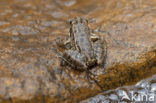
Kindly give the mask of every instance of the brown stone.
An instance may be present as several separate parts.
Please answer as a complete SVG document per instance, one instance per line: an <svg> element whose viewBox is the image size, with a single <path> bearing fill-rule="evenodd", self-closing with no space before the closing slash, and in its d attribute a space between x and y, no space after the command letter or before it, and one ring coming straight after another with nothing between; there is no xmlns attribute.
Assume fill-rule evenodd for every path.
<svg viewBox="0 0 156 103"><path fill-rule="evenodd" d="M95 0L77 0L79 1L64 0L61 2L58 0L48 0L44 1L40 0L11 0L13 1L7 0L3 1L0 1L0 89L0 103L19 103L23 102L30 103L36 103L37 100L40 103L49 102L47 103L60 102L73 102L80 101L95 95L105 90L116 88L120 86L133 84L142 79L151 76L156 73L155 67L156 65L156 20L155 18L156 14L155 10L156 2L153 0L135 0L131 1L115 0L103 0L99 1ZM104 36L107 42L107 55L105 68L95 67L90 71L97 74L97 78L92 77L88 78L89 74L86 72L80 72L68 67L64 68L60 67L60 62L59 55L52 51L54 39L60 36L69 34L69 20L76 16L84 17L89 20L90 27L94 29L97 32Z"/></svg>

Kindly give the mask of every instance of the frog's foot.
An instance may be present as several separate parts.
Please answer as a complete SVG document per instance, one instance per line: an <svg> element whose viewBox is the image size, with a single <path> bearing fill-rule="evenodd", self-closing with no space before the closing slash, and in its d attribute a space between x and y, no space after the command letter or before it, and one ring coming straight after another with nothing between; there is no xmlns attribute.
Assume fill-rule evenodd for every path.
<svg viewBox="0 0 156 103"><path fill-rule="evenodd" d="M97 63L97 59L93 59L95 58L91 59L90 61L86 62L86 64L88 67L92 67L96 65Z"/></svg>
<svg viewBox="0 0 156 103"><path fill-rule="evenodd" d="M93 33L91 33L91 41L94 42L95 42L101 38L98 37L100 36Z"/></svg>
<svg viewBox="0 0 156 103"><path fill-rule="evenodd" d="M68 65L66 61L65 60L61 58L61 60L60 65L63 66L67 66Z"/></svg>
<svg viewBox="0 0 156 103"><path fill-rule="evenodd" d="M66 37L57 37L55 40L56 45L62 48L66 49L70 49L71 47L71 45L69 44L71 44L69 39Z"/></svg>

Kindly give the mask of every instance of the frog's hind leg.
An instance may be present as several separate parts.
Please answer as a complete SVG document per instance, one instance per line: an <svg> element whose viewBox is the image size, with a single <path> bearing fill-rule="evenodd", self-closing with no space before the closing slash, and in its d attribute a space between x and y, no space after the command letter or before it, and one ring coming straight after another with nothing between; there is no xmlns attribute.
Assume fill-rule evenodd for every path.
<svg viewBox="0 0 156 103"><path fill-rule="evenodd" d="M107 53L107 47L106 42L103 36L102 38L101 38L96 35L96 36L93 37L95 38L91 38L92 42L92 47L93 45L94 52L96 56L97 62L98 60L98 65L102 66L103 68L105 65L105 64Z"/></svg>
<svg viewBox="0 0 156 103"><path fill-rule="evenodd" d="M83 71L85 69L87 69L85 62L85 56L77 51L75 50L66 50L63 56L63 58L66 58L66 62L65 60L66 64L67 64L73 68L78 70Z"/></svg>

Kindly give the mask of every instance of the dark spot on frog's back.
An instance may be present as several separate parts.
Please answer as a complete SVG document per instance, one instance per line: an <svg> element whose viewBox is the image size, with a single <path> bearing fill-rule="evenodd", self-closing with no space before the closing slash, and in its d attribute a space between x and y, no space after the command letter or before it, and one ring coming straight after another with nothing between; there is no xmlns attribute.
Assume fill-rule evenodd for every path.
<svg viewBox="0 0 156 103"><path fill-rule="evenodd" d="M80 42L84 42L84 38L80 38Z"/></svg>

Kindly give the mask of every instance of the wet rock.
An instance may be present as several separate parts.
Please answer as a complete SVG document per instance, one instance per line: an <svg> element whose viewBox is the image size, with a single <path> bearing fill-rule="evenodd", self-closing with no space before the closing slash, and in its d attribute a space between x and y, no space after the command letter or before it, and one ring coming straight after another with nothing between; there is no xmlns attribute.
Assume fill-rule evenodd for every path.
<svg viewBox="0 0 156 103"><path fill-rule="evenodd" d="M17 25L15 26L9 27L6 29L2 31L5 32L10 32L14 35L19 35L17 34L25 35L29 35L32 34L30 35L35 34L39 33L39 31L33 29L33 28L27 26L23 26Z"/></svg>
<svg viewBox="0 0 156 103"><path fill-rule="evenodd" d="M107 103L113 102L128 103L137 102L146 103L150 102L151 103L155 103L156 99L155 96L156 92L151 90L150 88L156 87L155 85L156 81L155 82L156 78L156 75L153 76L144 80L139 81L136 85L128 86L121 87L114 90L112 90L106 91L102 93L88 99L80 102L81 103L95 103L102 102L102 103L109 102ZM119 99L116 98L118 95ZM116 93L117 95L117 96L115 95Z"/></svg>
<svg viewBox="0 0 156 103"><path fill-rule="evenodd" d="M75 5L77 1L75 0L66 0L60 1L62 0L57 0L56 3L62 6L64 6L69 7L74 5L74 3Z"/></svg>
<svg viewBox="0 0 156 103"><path fill-rule="evenodd" d="M4 21L0 21L0 26L2 26L10 23Z"/></svg>
<svg viewBox="0 0 156 103"><path fill-rule="evenodd" d="M109 0L110 1L103 0L99 1L93 0L84 1L80 0L77 1L73 0L48 0L44 1L40 0L31 1L23 0L15 0L9 1L7 0L0 3L0 77L0 103L9 102L17 103L26 102L32 103L37 101L40 102L47 102L51 103L56 102L78 102L80 101L96 95L106 90L110 90L107 96L99 94L92 102L96 102L105 101L106 103L119 101L124 94L135 89L128 88L118 89L118 93L111 90L121 86L134 84L144 78L154 75L156 71L155 67L156 63L156 24L155 19L156 13L154 12L156 3L154 0L147 1L143 0L139 2L137 0L124 2L120 0L119 1ZM55 45L54 41L57 37L62 36L66 37L69 32L69 20L76 16L86 17L89 21L89 25L93 30L94 32L98 33L102 36L104 36L107 42L107 56L105 66L104 68L96 67L90 71L96 75L95 77L87 72L81 72L74 70L74 68L60 66L60 55L56 54L52 49ZM147 93L146 89L151 91L155 91L155 79L152 83L146 82L141 82L136 85L137 89L134 91L137 93ZM129 101L128 99L124 99L123 103Z"/></svg>
<svg viewBox="0 0 156 103"><path fill-rule="evenodd" d="M49 14L55 18L58 18L67 17L68 15L62 12L56 11L54 11Z"/></svg>

